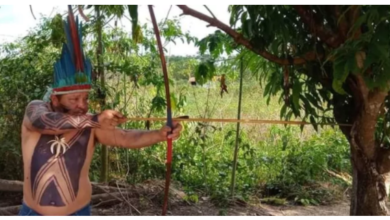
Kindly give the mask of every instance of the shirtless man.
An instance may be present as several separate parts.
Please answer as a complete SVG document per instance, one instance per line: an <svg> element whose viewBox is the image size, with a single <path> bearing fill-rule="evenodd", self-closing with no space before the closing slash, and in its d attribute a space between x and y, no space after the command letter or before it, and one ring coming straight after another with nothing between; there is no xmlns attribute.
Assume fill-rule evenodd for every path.
<svg viewBox="0 0 390 220"><path fill-rule="evenodd" d="M99 142L105 145L122 147L131 149L147 147L170 138L175 141L179 136L182 129L181 125L174 122L172 131L167 125L158 130L151 131L118 129L117 125L125 122L126 118L118 112L113 110L106 110L98 114L88 114L88 98L91 87L91 76L92 68L90 60L85 58L81 47L82 43L81 25L74 17L70 6L68 20L64 24L67 43L63 45L61 57L54 65L53 85L49 89L43 100L37 100L30 102L26 108L25 115L22 126L22 151L24 167L24 177L23 202L19 215L90 215L91 185L89 178L89 171L95 144Z"/></svg>
<svg viewBox="0 0 390 220"><path fill-rule="evenodd" d="M88 93L74 93L58 96L52 95L50 103L39 101L33 101L27 106L22 128L22 147L24 166L24 201L19 215L90 215L91 184L89 180L89 169L96 142L111 146L117 146L132 149L146 147L164 141L168 138L177 139L182 128L180 124L174 122L174 129L171 135L168 135L170 128L166 126L154 131L126 130L116 128L116 126L126 120L119 112L108 110L96 115L87 114L88 106Z"/></svg>

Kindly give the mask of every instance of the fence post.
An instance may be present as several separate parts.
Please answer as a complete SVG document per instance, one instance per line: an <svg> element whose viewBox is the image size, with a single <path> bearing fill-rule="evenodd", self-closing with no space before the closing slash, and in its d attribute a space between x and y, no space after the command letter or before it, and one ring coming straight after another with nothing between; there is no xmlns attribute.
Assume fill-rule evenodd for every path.
<svg viewBox="0 0 390 220"><path fill-rule="evenodd" d="M236 140L234 154L233 167L231 183L231 194L232 200L234 197L235 181L236 175L237 159L239 143L239 142L240 122L237 122L236 136ZM240 61L240 78L239 93L238 112L237 119L240 120L241 118L241 109L242 93L243 73L243 59L241 56Z"/></svg>

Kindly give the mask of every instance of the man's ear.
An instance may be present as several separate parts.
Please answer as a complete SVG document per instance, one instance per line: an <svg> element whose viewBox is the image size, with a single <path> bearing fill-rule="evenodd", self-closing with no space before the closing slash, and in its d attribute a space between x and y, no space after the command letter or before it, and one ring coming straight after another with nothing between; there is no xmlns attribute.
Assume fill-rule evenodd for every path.
<svg viewBox="0 0 390 220"><path fill-rule="evenodd" d="M58 106L59 102L59 100L57 96L55 95L51 95L51 99L52 103L54 106Z"/></svg>

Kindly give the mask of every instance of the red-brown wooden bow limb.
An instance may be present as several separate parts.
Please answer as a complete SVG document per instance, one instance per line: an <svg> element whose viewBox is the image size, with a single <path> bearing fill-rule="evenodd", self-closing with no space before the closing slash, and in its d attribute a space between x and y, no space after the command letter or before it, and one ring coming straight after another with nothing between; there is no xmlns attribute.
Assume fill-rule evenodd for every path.
<svg viewBox="0 0 390 220"><path fill-rule="evenodd" d="M173 129L170 98L169 85L168 76L165 59L162 45L159 32L153 9L151 5L149 5L149 10L154 29L159 50L161 62L163 70L165 89L166 93L167 111L167 125ZM166 175L165 192L163 206L162 215L165 215L167 210L168 197L170 181L171 168L172 154L172 139L168 138L170 139L167 139L167 157L166 166L167 168Z"/></svg>

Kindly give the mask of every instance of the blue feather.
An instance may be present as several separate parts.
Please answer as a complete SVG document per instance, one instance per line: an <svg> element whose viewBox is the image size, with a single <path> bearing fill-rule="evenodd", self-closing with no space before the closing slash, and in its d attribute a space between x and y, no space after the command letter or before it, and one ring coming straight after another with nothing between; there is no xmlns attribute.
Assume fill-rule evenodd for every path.
<svg viewBox="0 0 390 220"><path fill-rule="evenodd" d="M57 84L58 80L57 76L59 72L58 63L60 62L56 61L54 65L54 77L53 78L54 84Z"/></svg>
<svg viewBox="0 0 390 220"><path fill-rule="evenodd" d="M64 55L65 61L66 59L66 63L67 71L65 72L66 76L64 77L68 78L69 76L72 77L75 73L76 69L75 71L75 66L71 59L71 57L69 51L67 51Z"/></svg>
<svg viewBox="0 0 390 220"><path fill-rule="evenodd" d="M60 79L60 75L63 70L63 64L62 66L61 62L57 62L57 71L58 71L56 75L56 83L58 84Z"/></svg>
<svg viewBox="0 0 390 220"><path fill-rule="evenodd" d="M84 59L84 64L83 62L84 68L84 72L89 78L90 76L90 66L88 65L90 65L89 61L90 62L88 58L86 59Z"/></svg>
<svg viewBox="0 0 390 220"><path fill-rule="evenodd" d="M67 57L67 47L64 45L63 47L61 60L62 70L61 72L60 70L59 76L61 79L65 77L64 76L67 71L67 65L66 61Z"/></svg>
<svg viewBox="0 0 390 220"><path fill-rule="evenodd" d="M86 57L83 50L82 28L83 26L80 21L78 16L75 17L75 24L77 35L76 39L80 47L80 51L75 51L74 45L77 43L72 41L72 35L70 27L70 17L69 15L63 23L66 39L66 43L64 43L62 48L61 55L60 59L54 63L54 78L53 76L54 84L53 82L55 88L66 86L71 86L77 84L76 77L80 75L80 71L82 72L82 75L87 77L87 81L82 84L91 83L91 75L92 67L91 60ZM76 74L76 62L75 58L77 53L81 54L81 62L84 68L81 70L77 70L78 72ZM74 14L73 13L70 5L68 7L70 15Z"/></svg>

